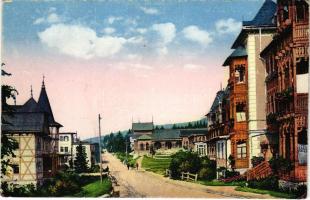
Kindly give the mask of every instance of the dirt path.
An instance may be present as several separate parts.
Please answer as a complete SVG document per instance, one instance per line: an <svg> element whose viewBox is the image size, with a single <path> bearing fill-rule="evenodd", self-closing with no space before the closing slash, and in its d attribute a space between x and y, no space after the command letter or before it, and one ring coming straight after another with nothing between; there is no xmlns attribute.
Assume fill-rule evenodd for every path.
<svg viewBox="0 0 310 200"><path fill-rule="evenodd" d="M181 197L186 198L190 197L209 198L272 198L268 195L264 195L248 193L243 192L235 191L233 186L205 186L198 184L181 181L172 180L153 173L147 172L143 170L138 170L132 169L128 170L120 161L111 154L105 153L103 156L104 161L106 162L105 165L108 165L111 173L117 180L119 185L120 197Z"/></svg>

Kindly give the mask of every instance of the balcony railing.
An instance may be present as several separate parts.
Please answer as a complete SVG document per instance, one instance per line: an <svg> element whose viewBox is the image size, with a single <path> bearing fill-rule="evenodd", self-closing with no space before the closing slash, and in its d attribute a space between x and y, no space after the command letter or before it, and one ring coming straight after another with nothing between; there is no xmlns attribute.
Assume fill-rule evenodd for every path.
<svg viewBox="0 0 310 200"><path fill-rule="evenodd" d="M298 113L303 113L307 114L308 110L308 93L298 93L297 96L297 100L295 112Z"/></svg>
<svg viewBox="0 0 310 200"><path fill-rule="evenodd" d="M246 174L247 174L247 180L262 179L267 177L271 175L272 174L272 170L270 166L268 161L264 161L258 165L257 166L253 168L248 170Z"/></svg>
<svg viewBox="0 0 310 200"><path fill-rule="evenodd" d="M308 34L309 29L308 31L309 25L308 27L307 23L298 23L298 25L297 23L293 32L294 41L295 40L307 40L308 38L309 32Z"/></svg>

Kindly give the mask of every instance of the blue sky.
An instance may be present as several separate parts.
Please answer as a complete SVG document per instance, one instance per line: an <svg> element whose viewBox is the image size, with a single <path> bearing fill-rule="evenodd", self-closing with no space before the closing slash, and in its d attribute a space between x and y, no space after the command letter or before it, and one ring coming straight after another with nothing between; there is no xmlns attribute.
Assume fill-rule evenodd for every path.
<svg viewBox="0 0 310 200"><path fill-rule="evenodd" d="M4 78L4 82L15 86L19 92L16 103L23 104L29 97L30 85L33 85L34 96L38 95L43 73L45 77L45 83L56 120L64 125L63 131L78 131L83 138L94 136L97 130L97 117L100 112L104 117L103 133L127 129L131 127L131 120L150 121L153 115L156 124L183 122L201 119L208 111L218 90L227 83L227 68L222 67L223 62L232 51L230 47L241 29L241 20L252 20L264 0L225 0L133 1L29 1L14 0L3 5L3 60L6 64L5 69L14 75L8 78Z"/></svg>
<svg viewBox="0 0 310 200"><path fill-rule="evenodd" d="M130 29L147 29L154 24L171 23L175 26L176 32L176 36L173 42L169 43L170 48L182 50L194 50L205 53L211 50L227 50L238 32L237 30L223 34L219 34L216 30L216 22L232 18L236 23L245 20L253 18L263 1L261 0L236 0L232 1L226 0L184 1L81 1L76 2L70 1L44 1L34 2L15 0L11 3L4 4L4 38L5 44L41 44L38 33L53 25L46 20L49 16L54 15L57 19L52 23L61 23L69 25L78 24L93 29L98 36L103 35L102 29L109 28L114 31L114 35L125 37L137 35L135 31L130 31ZM202 30L211 34L212 40L208 45L200 45L190 40L186 40L181 33L183 29L188 26L195 26ZM154 32L149 32L145 37L151 38L151 42L154 42ZM40 23L34 23L40 21L40 19L45 20ZM115 18L109 23L108 19ZM12 45L4 45L8 47ZM38 45L38 48L42 47Z"/></svg>

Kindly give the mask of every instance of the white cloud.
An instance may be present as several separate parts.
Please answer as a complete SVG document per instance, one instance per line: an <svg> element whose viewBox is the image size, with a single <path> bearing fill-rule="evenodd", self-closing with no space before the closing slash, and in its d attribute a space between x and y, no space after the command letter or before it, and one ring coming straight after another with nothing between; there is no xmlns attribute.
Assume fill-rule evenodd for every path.
<svg viewBox="0 0 310 200"><path fill-rule="evenodd" d="M45 23L47 24L51 24L58 23L62 21L60 17L55 13L50 13L46 18L42 17L35 20L35 21L32 23L36 25Z"/></svg>
<svg viewBox="0 0 310 200"><path fill-rule="evenodd" d="M56 13L52 13L47 17L46 21L51 24L53 23L57 23L61 21L59 17Z"/></svg>
<svg viewBox="0 0 310 200"><path fill-rule="evenodd" d="M114 33L116 30L114 28L110 27L107 27L103 29L103 31L104 33L109 35Z"/></svg>
<svg viewBox="0 0 310 200"><path fill-rule="evenodd" d="M137 28L136 31L137 32L141 34L145 34L147 31L147 29L145 28Z"/></svg>
<svg viewBox="0 0 310 200"><path fill-rule="evenodd" d="M229 19L224 19L218 20L215 24L215 25L217 32L221 34L232 33L238 32L241 28L242 24L243 23L239 22L232 18L227 18Z"/></svg>
<svg viewBox="0 0 310 200"><path fill-rule="evenodd" d="M176 33L176 29L174 24L172 23L162 23L160 24L156 24L152 25L152 29L157 32L161 37L163 44L167 44L171 42L172 42L175 37Z"/></svg>
<svg viewBox="0 0 310 200"><path fill-rule="evenodd" d="M141 36L135 36L137 37L132 37L127 40L128 43L137 44L141 44L145 42L145 39Z"/></svg>
<svg viewBox="0 0 310 200"><path fill-rule="evenodd" d="M152 8L140 7L141 10L146 14L152 15L156 15L160 13L159 12L156 8Z"/></svg>
<svg viewBox="0 0 310 200"><path fill-rule="evenodd" d="M42 17L37 19L32 23L36 25L38 24L41 24L45 22L45 19Z"/></svg>
<svg viewBox="0 0 310 200"><path fill-rule="evenodd" d="M137 26L137 20L135 19L129 18L125 20L125 24L131 26Z"/></svg>
<svg viewBox="0 0 310 200"><path fill-rule="evenodd" d="M186 64L182 67L185 69L193 70L197 69L201 69L205 66L193 64Z"/></svg>
<svg viewBox="0 0 310 200"><path fill-rule="evenodd" d="M213 40L211 36L207 31L203 30L196 26L192 25L190 26L185 27L182 31L184 35L184 37L190 40L198 43L203 46L206 46L210 44Z"/></svg>
<svg viewBox="0 0 310 200"><path fill-rule="evenodd" d="M113 24L114 22L119 21L123 19L123 17L117 16L110 16L107 18L107 22L110 24Z"/></svg>
<svg viewBox="0 0 310 200"><path fill-rule="evenodd" d="M121 50L126 42L126 38L118 37L106 36L98 37L93 29L83 26L77 25L54 24L42 32L38 33L41 42L51 48L57 49L60 53L71 56L79 58L88 59L95 57L108 57L112 56L121 51Z"/></svg>

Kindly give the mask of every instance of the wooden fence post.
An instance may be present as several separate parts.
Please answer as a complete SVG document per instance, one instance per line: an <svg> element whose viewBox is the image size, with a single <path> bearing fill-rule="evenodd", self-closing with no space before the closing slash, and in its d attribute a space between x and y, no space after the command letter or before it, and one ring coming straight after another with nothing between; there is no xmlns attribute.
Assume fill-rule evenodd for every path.
<svg viewBox="0 0 310 200"><path fill-rule="evenodd" d="M183 172L181 172L181 180L183 180Z"/></svg>
<svg viewBox="0 0 310 200"><path fill-rule="evenodd" d="M195 183L197 180L198 174L195 174Z"/></svg>

